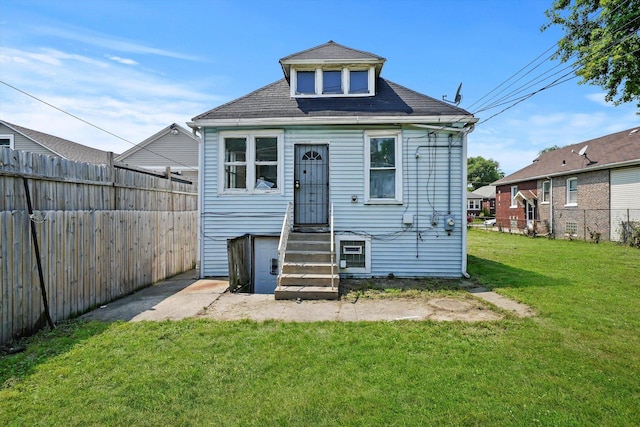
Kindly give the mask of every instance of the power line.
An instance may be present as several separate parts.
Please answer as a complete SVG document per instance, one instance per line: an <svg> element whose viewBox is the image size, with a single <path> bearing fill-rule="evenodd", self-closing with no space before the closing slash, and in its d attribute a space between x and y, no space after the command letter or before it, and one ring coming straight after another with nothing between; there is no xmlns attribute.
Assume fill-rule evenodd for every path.
<svg viewBox="0 0 640 427"><path fill-rule="evenodd" d="M90 122L78 116L64 110L25 91L18 88L0 79L0 82L8 87L50 107L71 117L97 129L119 139L132 145L133 146L138 146L138 145L116 134ZM141 147L142 149L147 151L162 158L176 163L179 165L195 171L194 167L186 165L175 160L153 151L145 147Z"/></svg>
<svg viewBox="0 0 640 427"><path fill-rule="evenodd" d="M568 74L566 74L560 78L541 88L525 95L517 96L537 84L545 81L569 68L574 68L574 72L580 69L579 61L577 60L561 69L557 71L553 72L562 66L562 62L527 81L517 88L495 100L495 98L501 95L509 88L536 69L543 65L546 61L551 61L558 53L557 49L554 53L546 57L544 61L536 65L515 81L504 88L482 104L478 106L477 110L473 112L474 115L480 112L490 110L509 103L513 103L512 107L538 93L549 88L570 80L575 77L564 79ZM555 46L555 44L550 47L493 89L477 101L469 106L472 107L500 88L519 74L535 63ZM598 52L591 53L586 57L597 55L603 56L615 47L615 45L622 43L630 38L638 36L634 32L611 42ZM634 22L640 19L640 15L633 19L623 25L618 31L621 31L632 26ZM619 3L610 13L614 13L630 0ZM547 74L552 72L552 74L543 78ZM479 123L488 121L487 119ZM505 112L508 108L501 111ZM498 114L494 114L491 118Z"/></svg>

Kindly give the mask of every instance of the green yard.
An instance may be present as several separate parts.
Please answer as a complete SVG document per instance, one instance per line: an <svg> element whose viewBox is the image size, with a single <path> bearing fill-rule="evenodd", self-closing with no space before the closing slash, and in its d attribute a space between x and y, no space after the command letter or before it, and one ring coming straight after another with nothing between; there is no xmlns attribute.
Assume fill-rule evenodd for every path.
<svg viewBox="0 0 640 427"><path fill-rule="evenodd" d="M469 234L469 271L475 280L533 307L539 315L529 319L510 318L497 322L476 324L421 322L330 323L220 322L199 319L176 322L103 324L71 322L52 332L44 332L27 341L27 351L0 359L0 425L113 425L152 426L289 425L300 426L327 425L502 425L613 426L640 425L640 250L613 245L528 238L472 229Z"/></svg>

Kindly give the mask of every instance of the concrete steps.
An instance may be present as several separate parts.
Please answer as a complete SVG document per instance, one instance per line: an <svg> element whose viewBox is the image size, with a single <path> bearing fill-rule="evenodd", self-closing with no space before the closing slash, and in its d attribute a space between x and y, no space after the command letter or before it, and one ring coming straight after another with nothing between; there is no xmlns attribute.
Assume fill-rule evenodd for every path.
<svg viewBox="0 0 640 427"><path fill-rule="evenodd" d="M286 299L301 299L306 300L329 299L338 299L339 276L336 261L333 265L333 276L332 270L330 244L331 238L329 233L294 233L290 234L285 253L284 262L278 280L278 285L275 291L275 299L279 300Z"/></svg>

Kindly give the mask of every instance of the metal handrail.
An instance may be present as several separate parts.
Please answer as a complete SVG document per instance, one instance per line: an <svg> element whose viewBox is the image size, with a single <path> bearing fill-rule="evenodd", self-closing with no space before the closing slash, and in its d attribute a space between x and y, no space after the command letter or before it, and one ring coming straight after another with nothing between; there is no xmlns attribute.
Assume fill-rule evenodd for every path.
<svg viewBox="0 0 640 427"><path fill-rule="evenodd" d="M334 290L334 275L335 253L334 229L334 214L333 209L334 211L333 202L330 205L330 238L331 268L331 289Z"/></svg>
<svg viewBox="0 0 640 427"><path fill-rule="evenodd" d="M281 278L281 274L289 235L292 229L293 217L292 213L293 211L293 202L288 202L288 203L282 226L278 248L278 265L279 269L278 280L278 286L280 286Z"/></svg>

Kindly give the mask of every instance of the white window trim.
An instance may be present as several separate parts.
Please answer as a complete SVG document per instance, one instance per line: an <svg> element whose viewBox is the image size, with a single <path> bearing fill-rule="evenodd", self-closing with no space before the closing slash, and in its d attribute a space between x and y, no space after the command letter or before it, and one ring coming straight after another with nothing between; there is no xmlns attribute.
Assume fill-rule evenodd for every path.
<svg viewBox="0 0 640 427"><path fill-rule="evenodd" d="M268 194L283 194L284 178L283 180L284 157L284 134L283 130L261 130L259 131L223 131L218 134L218 151L219 155L218 168L218 194L225 195ZM256 189L255 186L256 179L255 172L256 161L255 156L255 139L262 137L273 137L277 138L277 147L278 155L277 168L278 172L277 183L277 188L273 189ZM225 138L246 138L246 188L242 189L225 188Z"/></svg>
<svg viewBox="0 0 640 427"><path fill-rule="evenodd" d="M567 178L565 184L566 193L565 206L578 206L577 199L578 186L577 177L570 177L572 178ZM576 182L576 202L570 202L570 181L574 181L575 180Z"/></svg>
<svg viewBox="0 0 640 427"><path fill-rule="evenodd" d="M365 173L364 180L364 193L365 199L364 203L370 205L394 205L403 203L403 184L402 161L403 157L402 148L402 135L401 131L365 131L365 148L364 152L365 162L364 169ZM395 199L379 199L370 197L370 138L374 138L387 137L391 137L395 138L395 159L396 163L395 186Z"/></svg>
<svg viewBox="0 0 640 427"><path fill-rule="evenodd" d="M290 96L293 98L311 98L334 97L369 97L375 95L375 67L371 66L327 66L318 67L309 67L291 68L290 85ZM342 93L323 93L323 71L341 71ZM366 93L349 93L350 79L350 71L368 71L368 85L369 91ZM297 71L315 71L315 93L311 94L305 93L297 93Z"/></svg>
<svg viewBox="0 0 640 427"><path fill-rule="evenodd" d="M12 134L0 134L0 139L8 139L9 141L9 147L10 149L14 149L14 135Z"/></svg>
<svg viewBox="0 0 640 427"><path fill-rule="evenodd" d="M550 203L551 189L551 181L547 180L548 181L543 181L542 186L541 196L541 200L540 204L548 204ZM544 197L545 193L544 189L545 185L546 182L549 186L549 200L547 200L545 201Z"/></svg>
<svg viewBox="0 0 640 427"><path fill-rule="evenodd" d="M515 186L511 186L510 193L510 204L511 202L510 208L517 208L518 206L516 199L516 198L518 191L518 187L516 184ZM515 195L514 192L514 188L515 190Z"/></svg>
<svg viewBox="0 0 640 427"><path fill-rule="evenodd" d="M468 199L467 202L468 203L467 210L481 210L481 200L477 199ZM472 205L473 203L473 207Z"/></svg>
<svg viewBox="0 0 640 427"><path fill-rule="evenodd" d="M336 234L335 238L336 240L336 247L339 252L340 250L342 241L363 241L365 244L365 268L358 268L354 267L348 268L339 268L339 272L349 274L351 273L356 274L371 274L371 237L348 232L341 234ZM338 254L338 265L340 262L341 254Z"/></svg>

